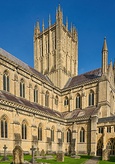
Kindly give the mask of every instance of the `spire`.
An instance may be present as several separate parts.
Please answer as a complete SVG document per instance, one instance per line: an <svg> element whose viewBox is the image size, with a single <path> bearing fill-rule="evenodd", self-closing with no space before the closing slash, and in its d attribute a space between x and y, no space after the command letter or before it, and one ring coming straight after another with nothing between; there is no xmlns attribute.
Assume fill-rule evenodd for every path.
<svg viewBox="0 0 115 164"><path fill-rule="evenodd" d="M42 26L42 31L44 31L44 21L43 19Z"/></svg>
<svg viewBox="0 0 115 164"><path fill-rule="evenodd" d="M104 41L102 51L108 51L106 40L106 36L104 39Z"/></svg>
<svg viewBox="0 0 115 164"><path fill-rule="evenodd" d="M106 38L104 38L104 41L102 49L102 74L106 74L107 73L108 65L108 50L106 40Z"/></svg>
<svg viewBox="0 0 115 164"><path fill-rule="evenodd" d="M49 21L48 22L50 28L51 25L51 17L49 13Z"/></svg>

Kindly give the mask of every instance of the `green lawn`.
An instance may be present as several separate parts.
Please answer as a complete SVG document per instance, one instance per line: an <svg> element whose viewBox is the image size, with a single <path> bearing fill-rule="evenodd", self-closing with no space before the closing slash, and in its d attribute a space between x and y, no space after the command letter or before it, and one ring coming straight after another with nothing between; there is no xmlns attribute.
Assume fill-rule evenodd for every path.
<svg viewBox="0 0 115 164"><path fill-rule="evenodd" d="M58 162L57 163L56 158L54 155L54 159L50 160L40 159L36 161L38 162L46 162L51 164L55 164L53 163L58 164L70 164L68 163L75 164L82 164L87 160L91 158L88 156L82 156L82 154L80 159L76 159L65 156L64 161L65 162ZM115 157L111 157L110 160L111 161L101 161L101 158L98 164L114 164L115 162ZM12 156L8 156L8 158L11 160L7 162L0 161L0 162L0 164L11 164L12 162ZM30 161L31 157L30 155L25 155L24 158L25 160ZM0 159L1 161L2 157L0 157Z"/></svg>
<svg viewBox="0 0 115 164"><path fill-rule="evenodd" d="M36 160L39 162L43 161L41 162L47 162L52 164L56 163L57 164L67 164L71 163L72 164L77 164L75 163L80 164L85 163L83 162L87 160L91 157L87 156L81 156L81 159L76 159L65 156L64 158L64 162L57 162L56 159L57 158L55 158L51 160Z"/></svg>
<svg viewBox="0 0 115 164"><path fill-rule="evenodd" d="M76 164L82 164L91 157L87 156L81 156L81 159L76 159L65 156L64 158L64 162L58 162L57 163L56 158L54 155L54 159L50 160L48 159L49 160L41 159L37 160L37 162L46 162L51 164L55 164L53 163L58 164L68 164L69 163L74 164L78 163ZM0 162L0 164L11 164L12 160L12 156L8 156L8 158L11 160L7 162L0 161ZM31 157L30 155L25 155L24 158L25 160L30 161ZM0 160L1 160L2 157L0 157Z"/></svg>

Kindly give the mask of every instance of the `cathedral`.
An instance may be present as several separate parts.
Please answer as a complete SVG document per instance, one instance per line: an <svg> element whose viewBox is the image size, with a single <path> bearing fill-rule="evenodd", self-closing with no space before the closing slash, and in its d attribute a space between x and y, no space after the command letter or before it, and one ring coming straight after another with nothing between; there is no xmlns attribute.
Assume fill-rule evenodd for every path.
<svg viewBox="0 0 115 164"><path fill-rule="evenodd" d="M60 5L56 12L56 19L54 24L51 24L51 20L49 16L49 22L47 30L44 27L44 21L42 25L42 30L40 30L39 22L37 22L34 31L34 69L11 54L1 48L0 49L0 153L3 153L3 146L7 145L7 151L10 155L17 144L22 148L25 153L30 153L30 148L33 146L41 151L43 149L48 155L62 150L66 154L80 154L101 155L103 150L109 149L111 155L115 155L115 79L115 63L108 64L108 52L107 43L105 37L102 47L102 63L101 67L79 75L78 72L78 34L75 27L73 25L69 31L68 28L68 21L64 26L63 19L63 15Z"/></svg>

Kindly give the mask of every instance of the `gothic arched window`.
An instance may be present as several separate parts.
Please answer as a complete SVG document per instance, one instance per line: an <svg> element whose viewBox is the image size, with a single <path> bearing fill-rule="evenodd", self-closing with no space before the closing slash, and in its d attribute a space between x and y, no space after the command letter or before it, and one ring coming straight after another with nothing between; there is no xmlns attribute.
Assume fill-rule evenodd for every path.
<svg viewBox="0 0 115 164"><path fill-rule="evenodd" d="M25 84L23 79L21 79L20 84L20 97L26 98L25 97Z"/></svg>
<svg viewBox="0 0 115 164"><path fill-rule="evenodd" d="M94 92L91 90L89 94L89 106L95 105L94 104Z"/></svg>
<svg viewBox="0 0 115 164"><path fill-rule="evenodd" d="M8 136L8 124L6 119L4 118L2 118L1 121L1 138L7 138Z"/></svg>
<svg viewBox="0 0 115 164"><path fill-rule="evenodd" d="M109 150L110 151L110 155L115 155L115 138L110 138L108 142L106 147L108 151Z"/></svg>
<svg viewBox="0 0 115 164"><path fill-rule="evenodd" d="M97 145L97 156L102 156L103 143L103 141L102 137L98 140Z"/></svg>
<svg viewBox="0 0 115 164"><path fill-rule="evenodd" d="M76 108L80 108L81 106L81 99L80 94L77 94L76 99Z"/></svg>
<svg viewBox="0 0 115 164"><path fill-rule="evenodd" d="M3 90L10 92L9 91L9 75L7 71L5 71L3 75Z"/></svg>
<svg viewBox="0 0 115 164"><path fill-rule="evenodd" d="M69 128L67 131L67 142L71 142L71 130Z"/></svg>
<svg viewBox="0 0 115 164"><path fill-rule="evenodd" d="M37 103L38 103L38 91L37 86L35 86L34 91L34 102Z"/></svg>
<svg viewBox="0 0 115 164"><path fill-rule="evenodd" d="M85 132L84 128L81 128L80 133L80 142L85 142Z"/></svg>
<svg viewBox="0 0 115 164"><path fill-rule="evenodd" d="M47 91L45 95L45 106L48 107L49 107L49 92Z"/></svg>
<svg viewBox="0 0 115 164"><path fill-rule="evenodd" d="M64 106L67 106L69 104L69 100L67 96L66 96L64 100Z"/></svg>
<svg viewBox="0 0 115 164"><path fill-rule="evenodd" d="M42 126L43 125L39 124L38 131L38 140L42 141Z"/></svg>
<svg viewBox="0 0 115 164"><path fill-rule="evenodd" d="M27 139L27 125L25 121L22 123L22 139Z"/></svg>

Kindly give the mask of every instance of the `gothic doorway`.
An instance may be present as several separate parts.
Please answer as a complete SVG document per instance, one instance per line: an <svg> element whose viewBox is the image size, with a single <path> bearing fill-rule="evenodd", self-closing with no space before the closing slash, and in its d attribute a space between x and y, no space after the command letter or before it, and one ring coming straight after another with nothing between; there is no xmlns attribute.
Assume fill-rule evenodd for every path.
<svg viewBox="0 0 115 164"><path fill-rule="evenodd" d="M110 150L110 155L115 155L115 138L110 138L107 144L106 148Z"/></svg>
<svg viewBox="0 0 115 164"><path fill-rule="evenodd" d="M98 140L97 147L97 156L102 156L102 154L103 142L102 137Z"/></svg>

